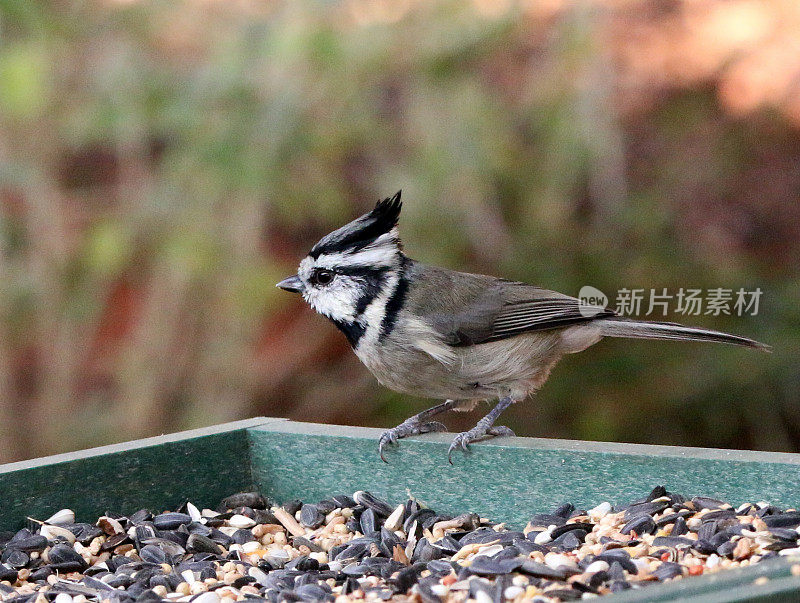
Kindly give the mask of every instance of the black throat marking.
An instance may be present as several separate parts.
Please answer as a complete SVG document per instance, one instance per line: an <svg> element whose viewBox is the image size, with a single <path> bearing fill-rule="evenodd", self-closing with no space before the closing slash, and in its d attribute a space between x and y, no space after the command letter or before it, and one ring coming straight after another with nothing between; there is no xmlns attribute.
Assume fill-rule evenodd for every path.
<svg viewBox="0 0 800 603"><path fill-rule="evenodd" d="M331 319L333 323L339 330L343 332L352 348L356 348L359 341L366 331L366 327L357 320L349 322Z"/></svg>

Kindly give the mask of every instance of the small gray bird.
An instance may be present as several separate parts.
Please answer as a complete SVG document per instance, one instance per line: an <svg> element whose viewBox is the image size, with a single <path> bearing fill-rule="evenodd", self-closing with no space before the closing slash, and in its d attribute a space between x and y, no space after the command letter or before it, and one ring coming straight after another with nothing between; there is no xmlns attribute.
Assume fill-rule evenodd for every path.
<svg viewBox="0 0 800 603"><path fill-rule="evenodd" d="M372 211L323 237L300 263L298 273L278 283L277 287L300 294L314 310L328 318L343 332L358 357L383 385L399 392L447 401L413 416L381 436L378 451L384 461L384 447L410 435L447 430L443 424L430 419L447 410L471 411L479 401L498 399L497 405L470 430L456 435L449 449L448 460L459 447L466 451L470 443L487 437L514 435L510 428L493 425L504 409L539 390L562 355L582 351L606 336L634 338L722 342L769 350L769 346L747 338L711 330L668 323L632 320L602 306L588 307L575 298L535 286L489 276L453 271L416 262L404 254L397 228L401 205L401 192L379 202Z"/></svg>

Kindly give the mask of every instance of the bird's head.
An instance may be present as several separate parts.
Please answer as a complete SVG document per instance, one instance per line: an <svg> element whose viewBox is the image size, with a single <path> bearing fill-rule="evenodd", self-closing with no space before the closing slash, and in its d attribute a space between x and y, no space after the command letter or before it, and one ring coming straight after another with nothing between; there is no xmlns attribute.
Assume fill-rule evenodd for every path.
<svg viewBox="0 0 800 603"><path fill-rule="evenodd" d="M347 333L346 327L366 323L370 305L377 299L386 295L396 283L404 261L404 257L397 227L401 206L401 191L395 195L378 202L373 210L323 237L300 263L297 274L280 282L276 285L285 290L300 293L308 304L317 312L329 318Z"/></svg>

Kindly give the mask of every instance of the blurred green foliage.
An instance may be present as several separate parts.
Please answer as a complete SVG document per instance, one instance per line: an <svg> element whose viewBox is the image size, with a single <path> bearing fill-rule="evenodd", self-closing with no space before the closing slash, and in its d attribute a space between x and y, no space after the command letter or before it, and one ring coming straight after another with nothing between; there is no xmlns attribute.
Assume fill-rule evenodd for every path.
<svg viewBox="0 0 800 603"><path fill-rule="evenodd" d="M536 1L521 5L485 2L196 2L0 3L0 458L10 460L261 414L309 420L390 426L429 403L382 390L350 353L340 333L273 284L290 273L317 238L402 187L406 204L400 225L409 256L429 262L518 279L574 294L587 283L609 293L625 288L760 287L765 291L759 316L682 319L747 335L775 345L774 355L700 344L609 341L563 361L539 396L509 410L506 423L524 435L800 451L798 263L800 259L800 132L788 116L773 107L734 117L721 103L715 89L717 70L687 82L678 78L637 99L627 98L624 66L615 61L614 23L631 17L590 2L538 11ZM478 417L457 415L449 425L465 429ZM682 18L643 11L641 21Z"/></svg>

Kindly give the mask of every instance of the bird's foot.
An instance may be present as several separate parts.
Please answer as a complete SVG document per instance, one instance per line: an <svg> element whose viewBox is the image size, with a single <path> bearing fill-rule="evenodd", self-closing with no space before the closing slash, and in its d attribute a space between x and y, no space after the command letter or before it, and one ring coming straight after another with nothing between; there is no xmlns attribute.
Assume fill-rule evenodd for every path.
<svg viewBox="0 0 800 603"><path fill-rule="evenodd" d="M469 448L469 444L481 440L496 437L515 436L514 432L510 428L503 426L488 426L482 425L480 421L476 426L468 431L460 433L453 439L448 451L448 461L452 466L452 453L460 447L466 453Z"/></svg>
<svg viewBox="0 0 800 603"><path fill-rule="evenodd" d="M435 421L425 422L421 422L416 416L408 419L396 427L388 430L384 431L379 440L379 453L381 458L384 462L388 462L384 455L384 448L388 445L396 445L400 439L410 436L433 432L438 432L447 431L446 426L440 422Z"/></svg>

